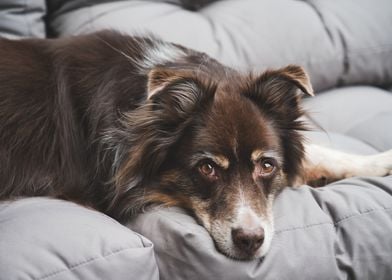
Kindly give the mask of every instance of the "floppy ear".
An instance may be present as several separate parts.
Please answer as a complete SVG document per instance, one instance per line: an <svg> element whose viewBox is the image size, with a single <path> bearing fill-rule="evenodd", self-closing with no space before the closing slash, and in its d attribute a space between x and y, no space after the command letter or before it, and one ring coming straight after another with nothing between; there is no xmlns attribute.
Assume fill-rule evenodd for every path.
<svg viewBox="0 0 392 280"><path fill-rule="evenodd" d="M161 166L173 145L184 135L184 131L189 127L199 112L208 106L214 98L215 87L194 78L177 76L167 79L166 74L154 73L154 80L149 81L149 86L154 91L144 105L126 114L122 124L121 134L123 151L116 153L120 156L115 172L115 194L110 207L116 206L117 211L132 211L121 207L129 207L132 194L145 183L151 179ZM118 217L127 213L112 213ZM160 84L156 81L163 79Z"/></svg>
<svg viewBox="0 0 392 280"><path fill-rule="evenodd" d="M293 179L299 174L302 160L304 156L303 137L298 130L307 130L300 118L304 113L300 105L300 101L303 94L307 94L313 96L313 90L308 77L303 68L294 65L290 65L286 67L276 70L267 71L252 82L245 94L250 99L255 102L263 114L273 122L278 130L284 151L285 164L283 169L287 176L289 185Z"/></svg>
<svg viewBox="0 0 392 280"><path fill-rule="evenodd" d="M295 125L295 120L302 116L303 112L299 103L303 94L314 95L312 87L308 76L301 66L290 65L289 66L276 70L269 70L265 72L253 81L248 89L245 93L246 96L255 102L266 115L272 116L273 120L284 127Z"/></svg>
<svg viewBox="0 0 392 280"><path fill-rule="evenodd" d="M137 173L149 175L156 171L165 158L168 150L172 145L176 143L183 134L183 132L191 123L197 114L209 105L214 96L215 91L215 87L211 85L206 85L197 79L184 77L176 77L155 89L154 93L146 102L146 104L127 114L126 125L128 129L127 138L128 144L131 148L127 162L132 165L137 164L141 169Z"/></svg>
<svg viewBox="0 0 392 280"><path fill-rule="evenodd" d="M166 87L168 86L170 82L191 76L186 72L168 68L160 67L156 67L151 70L148 74L147 89L147 99L150 99L152 96L161 91Z"/></svg>
<svg viewBox="0 0 392 280"><path fill-rule="evenodd" d="M149 101L152 105L152 110L155 115L160 117L160 122L167 125L171 124L173 129L176 129L179 125L183 125L188 120L192 119L196 113L209 104L214 95L215 89L209 85L205 86L199 81L195 79L184 77L176 77L175 79L165 82L154 90L152 95L149 97Z"/></svg>

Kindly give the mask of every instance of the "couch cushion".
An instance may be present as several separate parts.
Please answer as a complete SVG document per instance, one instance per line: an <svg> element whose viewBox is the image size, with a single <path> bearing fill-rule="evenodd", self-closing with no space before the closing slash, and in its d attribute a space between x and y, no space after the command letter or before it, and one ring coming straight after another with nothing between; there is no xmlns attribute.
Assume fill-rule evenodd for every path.
<svg viewBox="0 0 392 280"><path fill-rule="evenodd" d="M388 280L392 272L392 176L382 178L368 178L344 180L323 188L315 189L305 186L297 189L287 188L277 198L274 209L276 233L269 252L263 260L243 261L234 261L217 252L207 231L182 211L176 208L168 209L155 209L137 217L129 226L149 238L154 242L161 279L223 279L227 280L248 279L277 279L281 280L302 279L369 279Z"/></svg>
<svg viewBox="0 0 392 280"><path fill-rule="evenodd" d="M43 279L47 280L58 279L158 279L158 273L152 245L150 241L124 227L112 219L100 213L72 203L59 200L43 198L29 198L11 202L0 202L0 279Z"/></svg>
<svg viewBox="0 0 392 280"><path fill-rule="evenodd" d="M187 10L178 5L178 1L161 0L149 1L135 0L106 2L102 0L96 5L83 1L73 1L57 0L56 2L73 3L72 8L63 10L50 17L50 27L54 35L67 35L91 32L105 28L113 28L128 33L153 33L165 39L206 53L229 65L239 69L262 71L269 67L279 67L292 63L303 65L309 72L313 83L317 91L340 85L363 83L376 84L392 84L392 41L388 31L392 23L392 0L370 0L320 1L314 0L302 1L286 0L270 1L248 0L225 0L217 1L195 12Z"/></svg>
<svg viewBox="0 0 392 280"><path fill-rule="evenodd" d="M392 1L388 0L355 0L351 1L331 0L327 1L321 0L307 0L317 11L324 22L325 26L334 42L342 46L344 51L341 55L344 57L345 65L345 70L340 80L340 85L364 84L381 85L386 83L392 83L392 37L389 30L392 25Z"/></svg>
<svg viewBox="0 0 392 280"><path fill-rule="evenodd" d="M103 3L110 2L114 2L110 0L86 0L82 1L78 0L52 0L47 3L49 11L52 15L61 14L73 10L98 4ZM176 5L181 6L186 9L193 10L198 10L207 5L216 1L221 1L219 0L146 0L144 1L159 2L163 2L170 3ZM128 1L126 0L116 0L119 1Z"/></svg>
<svg viewBox="0 0 392 280"><path fill-rule="evenodd" d="M269 67L279 67L291 63L297 63L305 66L311 73L313 82L317 89L331 86L336 84L343 70L343 58L339 55L342 51L333 45L328 36L318 15L312 7L301 1L262 1L254 0L232 1L221 1L215 2L196 12L191 12L179 6L162 1L152 1L132 0L113 2L77 8L58 15L50 20L51 29L55 35L65 35L87 33L106 28L113 28L128 33L135 34L152 33L157 35L165 40L177 43L206 53L231 66L241 69L262 71ZM286 12L282 15L283 4ZM318 71L327 68L327 72ZM323 67L319 68L322 61Z"/></svg>
<svg viewBox="0 0 392 280"><path fill-rule="evenodd" d="M14 38L29 37L34 37L45 38L45 28L44 17L46 13L46 7L45 0L2 0L0 3L0 37Z"/></svg>
<svg viewBox="0 0 392 280"><path fill-rule="evenodd" d="M306 142L316 144L345 152L350 153L365 155L369 155L374 154L380 151L359 139L354 138L343 134L333 132L316 130L312 130L304 133Z"/></svg>
<svg viewBox="0 0 392 280"><path fill-rule="evenodd" d="M391 92L371 87L350 87L335 89L318 94L313 98L306 98L304 101L305 107L310 114L312 120L320 127L329 132L333 132L343 134L364 142L379 151L383 151L388 149L392 149L392 130L390 129L392 122L392 96Z"/></svg>

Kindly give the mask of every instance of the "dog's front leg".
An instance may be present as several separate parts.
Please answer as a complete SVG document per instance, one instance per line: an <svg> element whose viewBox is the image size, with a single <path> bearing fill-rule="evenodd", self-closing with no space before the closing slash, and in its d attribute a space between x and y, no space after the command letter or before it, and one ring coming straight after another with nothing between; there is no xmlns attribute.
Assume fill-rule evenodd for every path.
<svg viewBox="0 0 392 280"><path fill-rule="evenodd" d="M305 147L305 158L303 162L303 172L299 178L295 183L295 185L303 184L305 183L314 186L321 186L333 181L339 180L345 178L357 176L383 176L392 174L392 150L377 154L371 155L361 155L351 154L313 144L307 144Z"/></svg>

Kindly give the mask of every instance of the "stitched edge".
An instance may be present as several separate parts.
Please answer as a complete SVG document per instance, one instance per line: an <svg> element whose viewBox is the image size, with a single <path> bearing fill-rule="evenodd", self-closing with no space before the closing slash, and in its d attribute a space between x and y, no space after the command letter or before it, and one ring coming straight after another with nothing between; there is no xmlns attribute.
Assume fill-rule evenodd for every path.
<svg viewBox="0 0 392 280"><path fill-rule="evenodd" d="M335 227L335 228L339 226L339 224L340 224L350 219L364 215L370 214L379 211L383 211L388 212L392 211L392 205L391 207L387 207L370 209L358 213L354 213L341 218L335 222L323 222L317 223L301 226L289 228L281 230L276 230L274 234L278 234L290 231L309 228L322 225L331 225Z"/></svg>
<svg viewBox="0 0 392 280"><path fill-rule="evenodd" d="M124 251L132 249L136 249L133 247L130 247L126 248L121 248L108 253L101 256L91 258L69 266L69 267L55 271L37 278L33 278L36 280L40 280L47 279L51 277L55 276L61 273L71 271L76 269L82 266L87 265L97 260L106 258Z"/></svg>

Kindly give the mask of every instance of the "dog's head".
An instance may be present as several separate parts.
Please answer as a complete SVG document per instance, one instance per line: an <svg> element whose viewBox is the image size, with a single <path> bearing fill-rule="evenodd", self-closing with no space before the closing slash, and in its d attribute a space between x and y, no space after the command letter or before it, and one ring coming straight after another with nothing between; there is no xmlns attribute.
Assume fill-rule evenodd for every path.
<svg viewBox="0 0 392 280"><path fill-rule="evenodd" d="M303 156L302 137L298 131L304 128L299 119L303 113L299 104L300 97L303 92L313 94L306 73L298 66L290 66L275 71L268 71L257 77L240 75L233 71L227 72L217 78L197 75L191 73L165 69L155 69L150 72L148 88L149 94L147 103L128 115L125 121L130 130L131 140L124 150L116 175L118 190L119 203L122 215L131 209L139 208L147 204L156 203L172 206L179 206L189 211L209 232L220 252L237 259L248 259L262 256L268 251L273 235L272 203L276 194L298 174Z"/></svg>

